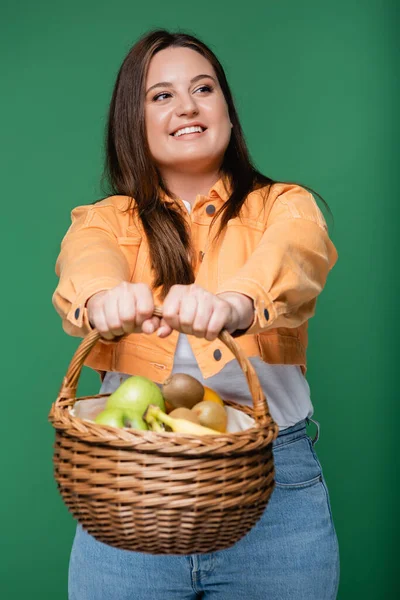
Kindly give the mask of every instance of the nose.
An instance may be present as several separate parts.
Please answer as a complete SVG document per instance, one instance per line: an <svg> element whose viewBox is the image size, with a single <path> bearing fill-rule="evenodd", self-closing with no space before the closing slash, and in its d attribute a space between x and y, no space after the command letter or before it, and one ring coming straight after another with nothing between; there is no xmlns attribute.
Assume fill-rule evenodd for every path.
<svg viewBox="0 0 400 600"><path fill-rule="evenodd" d="M195 100L191 94L187 94L187 95L180 97L176 110L178 116L186 116L184 115L196 116L199 112L197 105Z"/></svg>

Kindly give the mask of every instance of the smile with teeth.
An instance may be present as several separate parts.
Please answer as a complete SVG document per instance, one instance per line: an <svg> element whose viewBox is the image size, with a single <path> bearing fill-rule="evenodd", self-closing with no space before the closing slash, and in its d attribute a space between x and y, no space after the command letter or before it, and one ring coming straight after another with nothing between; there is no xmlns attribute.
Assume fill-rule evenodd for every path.
<svg viewBox="0 0 400 600"><path fill-rule="evenodd" d="M192 127L187 127L180 129L173 134L171 134L175 137L178 137L186 134L201 133L206 130L199 126L194 126Z"/></svg>

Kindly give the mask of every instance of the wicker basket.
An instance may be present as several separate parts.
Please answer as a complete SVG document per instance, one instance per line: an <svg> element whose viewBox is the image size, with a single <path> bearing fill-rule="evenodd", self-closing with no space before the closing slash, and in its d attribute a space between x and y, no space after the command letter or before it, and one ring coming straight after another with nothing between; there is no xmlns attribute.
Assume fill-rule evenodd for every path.
<svg viewBox="0 0 400 600"><path fill-rule="evenodd" d="M236 357L246 377L254 405L253 410L231 401L225 403L255 418L255 426L240 432L198 437L193 435L122 429L98 425L71 415L71 408L77 400L76 391L81 370L86 357L101 336L93 330L81 343L72 359L58 396L51 409L49 419L55 429L54 470L58 488L68 509L84 528L99 541L118 548L154 554L187 554L212 552L230 547L248 533L260 518L268 502L274 487L274 471L272 443L278 434L278 427L269 414L268 405L253 367L233 338L224 329L218 337ZM162 310L157 306L154 314L161 316ZM89 397L100 398L108 394Z"/></svg>

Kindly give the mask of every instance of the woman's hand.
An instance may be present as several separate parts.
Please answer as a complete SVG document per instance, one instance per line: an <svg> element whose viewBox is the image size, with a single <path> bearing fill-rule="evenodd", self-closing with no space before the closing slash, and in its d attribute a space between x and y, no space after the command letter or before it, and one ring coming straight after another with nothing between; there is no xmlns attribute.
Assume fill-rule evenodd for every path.
<svg viewBox="0 0 400 600"><path fill-rule="evenodd" d="M110 290L99 292L90 297L86 304L88 311L89 322L97 329L103 338L111 340L127 333L137 333L141 332L149 334L153 333L160 326L160 317L153 317L154 303L152 292L148 284L123 282Z"/></svg>
<svg viewBox="0 0 400 600"><path fill-rule="evenodd" d="M247 329L253 321L254 315L254 307L252 299L242 294L231 292L216 295L195 284L189 285L175 285L171 287L163 303L163 315L157 335L162 338L167 337L174 329L186 334L192 335L211 341L215 340L223 327L231 334L237 329Z"/></svg>

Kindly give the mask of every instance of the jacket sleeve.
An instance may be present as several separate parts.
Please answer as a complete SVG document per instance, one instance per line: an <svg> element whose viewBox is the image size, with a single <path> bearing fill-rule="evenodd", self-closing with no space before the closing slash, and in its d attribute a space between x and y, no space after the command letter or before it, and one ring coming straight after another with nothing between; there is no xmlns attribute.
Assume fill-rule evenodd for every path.
<svg viewBox="0 0 400 600"><path fill-rule="evenodd" d="M85 305L88 299L97 292L113 288L123 281L129 281L129 266L126 258L118 245L117 238L106 218L102 216L104 209L96 210L94 205L77 207L72 211L71 216L72 223L61 243L61 250L56 262L55 270L59 281L52 298L53 305L61 317L64 331L72 336L83 337L91 330Z"/></svg>
<svg viewBox="0 0 400 600"><path fill-rule="evenodd" d="M328 274L338 260L338 253L328 234L327 224L312 194L300 186L296 185L276 197L268 217L266 228L259 243L247 261L236 274L220 286L217 293L228 292L239 292L253 299L255 310L254 321L247 330L236 331L234 336L261 333L269 329L281 327L292 328L298 327L315 314L317 297L324 287Z"/></svg>

